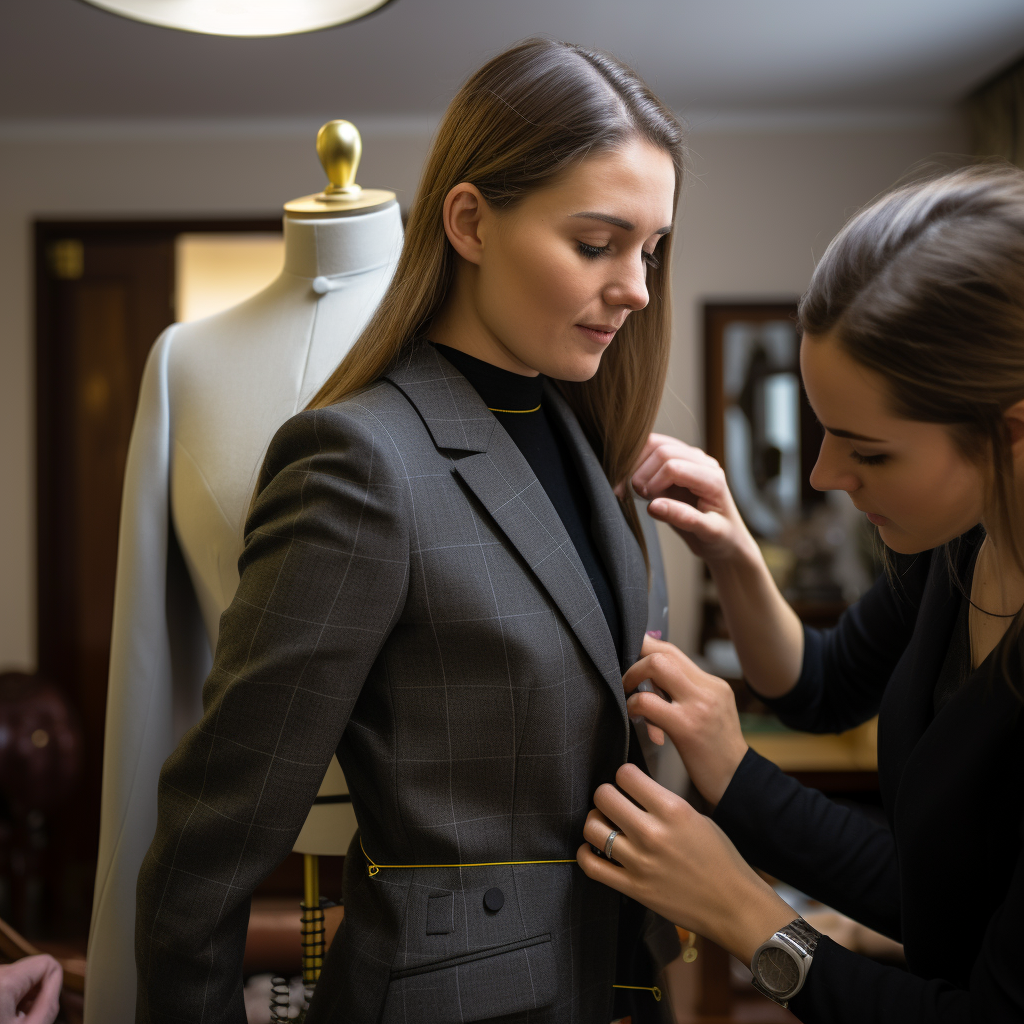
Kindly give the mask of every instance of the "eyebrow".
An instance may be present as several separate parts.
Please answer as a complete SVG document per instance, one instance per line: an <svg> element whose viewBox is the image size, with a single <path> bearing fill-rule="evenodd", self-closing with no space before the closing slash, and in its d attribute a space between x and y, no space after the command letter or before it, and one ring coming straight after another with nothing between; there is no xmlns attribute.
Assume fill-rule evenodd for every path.
<svg viewBox="0 0 1024 1024"><path fill-rule="evenodd" d="M833 428L823 425L823 428L829 433L837 437L874 443L887 443L882 439L874 438L837 428Z"/></svg>
<svg viewBox="0 0 1024 1024"><path fill-rule="evenodd" d="M616 217L612 215L599 212L588 211L578 213L570 214L569 217L580 218L586 218L599 220L621 228L628 231L632 231L636 229L636 225L626 220ZM671 230L671 225L657 229L654 234L662 235L668 234Z"/></svg>

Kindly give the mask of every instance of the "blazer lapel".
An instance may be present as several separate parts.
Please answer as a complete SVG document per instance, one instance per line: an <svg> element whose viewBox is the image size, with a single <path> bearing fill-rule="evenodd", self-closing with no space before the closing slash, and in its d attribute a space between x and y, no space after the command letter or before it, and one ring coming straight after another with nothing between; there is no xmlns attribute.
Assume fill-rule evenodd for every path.
<svg viewBox="0 0 1024 1024"><path fill-rule="evenodd" d="M473 387L429 344L419 344L386 377L402 391L419 412L438 447L466 454L453 455L453 470L472 491L554 601L602 676L611 688L624 722L626 713L619 666L612 637L583 565L552 503L521 452L485 406Z"/></svg>
<svg viewBox="0 0 1024 1024"><path fill-rule="evenodd" d="M623 630L622 645L623 670L628 669L639 657L648 618L648 577L641 549L629 527L600 463L575 416L558 389L549 382L545 390L545 400L569 445L589 499L593 515L592 531L618 598Z"/></svg>

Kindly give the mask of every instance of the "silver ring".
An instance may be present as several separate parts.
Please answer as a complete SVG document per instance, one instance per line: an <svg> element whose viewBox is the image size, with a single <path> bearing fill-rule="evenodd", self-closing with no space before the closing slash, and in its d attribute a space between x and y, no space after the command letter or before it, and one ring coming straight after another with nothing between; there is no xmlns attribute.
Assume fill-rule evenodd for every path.
<svg viewBox="0 0 1024 1024"><path fill-rule="evenodd" d="M612 858L612 847L615 839L620 833L616 830L612 830L607 839L604 848L604 855L606 859L611 860Z"/></svg>

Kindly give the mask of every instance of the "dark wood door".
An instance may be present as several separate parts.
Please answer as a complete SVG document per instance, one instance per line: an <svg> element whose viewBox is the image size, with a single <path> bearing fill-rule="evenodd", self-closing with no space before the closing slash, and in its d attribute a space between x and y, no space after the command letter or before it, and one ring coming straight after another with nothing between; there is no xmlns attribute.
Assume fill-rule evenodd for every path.
<svg viewBox="0 0 1024 1024"><path fill-rule="evenodd" d="M41 916L51 930L81 934L88 927L97 852L107 683L122 486L129 441L145 361L156 338L174 319L175 239L183 232L280 231L280 220L245 221L103 222L37 222L36 227L38 657L39 673L61 686L77 713L84 739L83 775L76 795L47 825L48 862L42 888L46 904Z"/></svg>
<svg viewBox="0 0 1024 1024"><path fill-rule="evenodd" d="M60 867L64 915L80 920L88 915L97 846L103 736L121 492L130 434L145 360L156 337L173 319L174 261L173 236L132 237L106 232L68 232L45 226L39 232L37 386L38 450L38 652L40 673L60 685L78 713L84 740L83 776L78 794L50 827L50 843L69 852ZM47 891L55 895L52 875Z"/></svg>

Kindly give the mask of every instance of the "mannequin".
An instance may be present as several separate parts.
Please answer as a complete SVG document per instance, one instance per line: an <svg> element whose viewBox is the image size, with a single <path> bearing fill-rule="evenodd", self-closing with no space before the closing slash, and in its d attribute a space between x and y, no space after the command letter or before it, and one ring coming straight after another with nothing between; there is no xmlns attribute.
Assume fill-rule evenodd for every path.
<svg viewBox="0 0 1024 1024"><path fill-rule="evenodd" d="M157 781L161 766L184 733L202 717L201 692L216 644L220 617L235 593L246 512L266 446L283 422L302 409L355 341L391 279L402 246L402 224L394 194L353 184L361 149L358 133L350 123L336 120L321 128L316 147L331 184L323 193L287 203L284 216L285 264L280 276L262 292L232 309L200 321L169 326L153 347L144 374L126 469L120 533L105 738L100 840L87 966L85 1021L89 1024L134 1020L136 985L134 938L136 877L155 830ZM335 758L294 849L307 854L343 854L356 827L343 776Z"/></svg>

